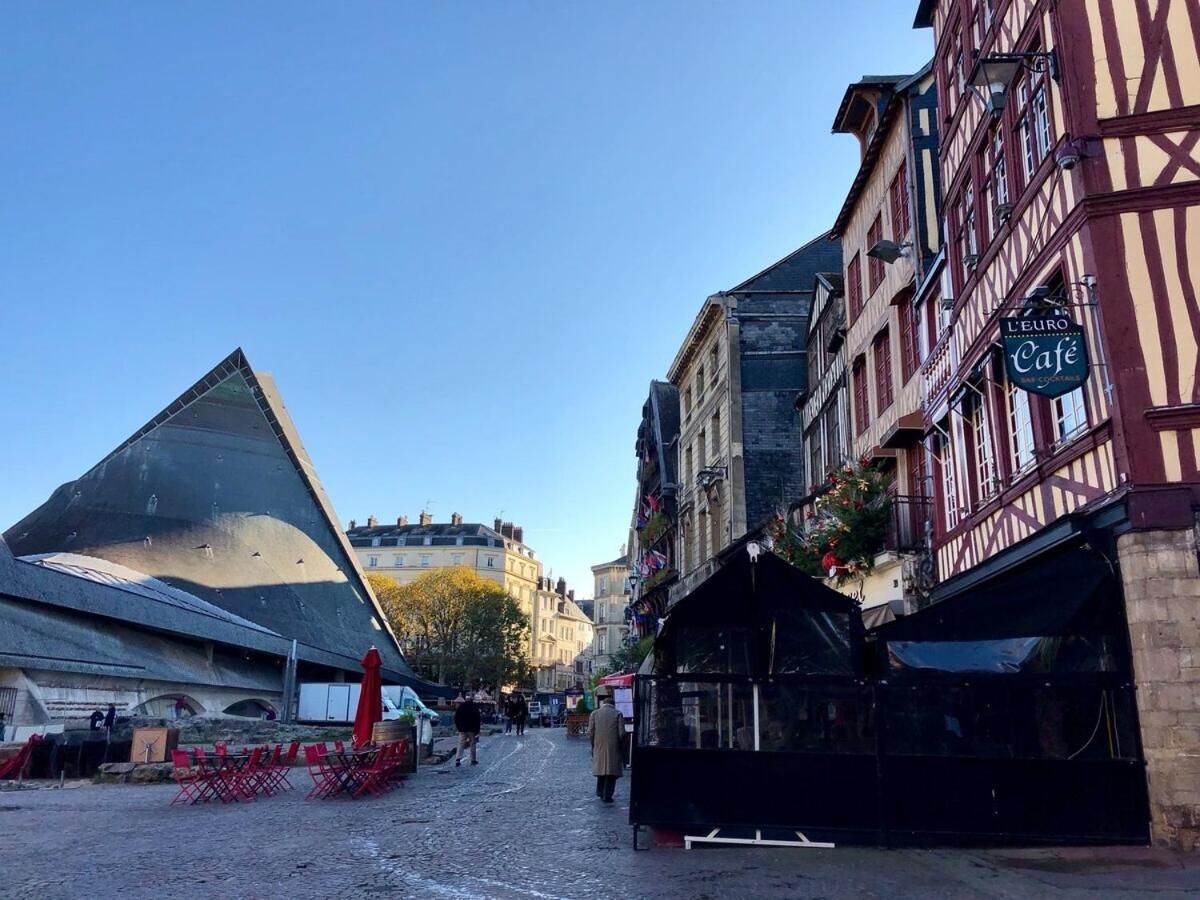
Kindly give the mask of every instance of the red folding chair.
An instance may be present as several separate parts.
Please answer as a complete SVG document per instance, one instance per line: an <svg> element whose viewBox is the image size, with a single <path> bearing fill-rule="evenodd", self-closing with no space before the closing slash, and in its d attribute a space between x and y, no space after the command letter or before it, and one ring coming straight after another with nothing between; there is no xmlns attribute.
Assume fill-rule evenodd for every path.
<svg viewBox="0 0 1200 900"><path fill-rule="evenodd" d="M225 780L229 787L233 799L253 801L261 785L261 772L260 768L261 748L257 748L252 751L244 764L238 769L229 770Z"/></svg>
<svg viewBox="0 0 1200 900"><path fill-rule="evenodd" d="M334 743L335 748L338 753L343 753L345 748L342 740L335 740Z"/></svg>
<svg viewBox="0 0 1200 900"><path fill-rule="evenodd" d="M216 741L214 743L214 753L219 756L226 756L228 752L228 746L226 742Z"/></svg>
<svg viewBox="0 0 1200 900"><path fill-rule="evenodd" d="M311 745L303 748L309 773L313 780L314 786L306 796L306 800L314 797L323 798L330 796L342 787L336 770L330 766L325 755L321 751L324 745Z"/></svg>
<svg viewBox="0 0 1200 900"><path fill-rule="evenodd" d="M278 782L285 790L295 790L288 777L293 766L295 765L301 745L299 741L295 741L290 744L286 755L277 767L278 773Z"/></svg>
<svg viewBox="0 0 1200 900"><path fill-rule="evenodd" d="M268 795L272 795L279 790L279 780L280 776L279 769L282 750L282 745L277 743L266 760L260 767L261 790Z"/></svg>
<svg viewBox="0 0 1200 900"><path fill-rule="evenodd" d="M172 774L173 779L179 788L179 792L169 805L174 805L179 802L196 803L203 799L205 791L205 780L200 770L192 765L192 761L185 750L175 749L171 751L173 767Z"/></svg>
<svg viewBox="0 0 1200 900"><path fill-rule="evenodd" d="M364 793L369 792L374 796L382 796L388 790L388 778L392 765L392 759L395 745L391 743L383 743L380 748L375 758L370 765L362 768L357 771L359 782L353 793L354 798L361 797Z"/></svg>

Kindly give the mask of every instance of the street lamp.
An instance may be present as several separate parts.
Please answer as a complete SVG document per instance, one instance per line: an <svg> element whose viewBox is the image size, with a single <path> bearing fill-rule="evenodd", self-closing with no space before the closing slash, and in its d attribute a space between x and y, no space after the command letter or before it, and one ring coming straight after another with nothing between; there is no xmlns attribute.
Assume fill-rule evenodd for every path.
<svg viewBox="0 0 1200 900"><path fill-rule="evenodd" d="M1010 87L1022 68L1035 72L1046 72L1057 82L1059 78L1057 57L1055 51L1021 53L995 53L979 57L967 83L973 88L986 90L985 105L990 113L997 116L1006 106Z"/></svg>
<svg viewBox="0 0 1200 900"><path fill-rule="evenodd" d="M892 264L900 258L909 256L913 245L910 240L899 244L882 238L867 250L867 256L878 259L887 264Z"/></svg>

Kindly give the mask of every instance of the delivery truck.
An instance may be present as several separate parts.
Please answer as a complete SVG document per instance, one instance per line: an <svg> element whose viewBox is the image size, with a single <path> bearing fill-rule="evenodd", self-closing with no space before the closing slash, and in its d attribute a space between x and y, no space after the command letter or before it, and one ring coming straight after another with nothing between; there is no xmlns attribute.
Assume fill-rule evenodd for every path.
<svg viewBox="0 0 1200 900"><path fill-rule="evenodd" d="M301 683L300 688L298 720L305 723L349 723L353 721L358 705L361 685L357 683L335 683ZM426 732L439 722L439 714L425 706L412 688L407 686L386 685L381 688L383 720L393 720L405 714L411 715L418 727L423 742Z"/></svg>

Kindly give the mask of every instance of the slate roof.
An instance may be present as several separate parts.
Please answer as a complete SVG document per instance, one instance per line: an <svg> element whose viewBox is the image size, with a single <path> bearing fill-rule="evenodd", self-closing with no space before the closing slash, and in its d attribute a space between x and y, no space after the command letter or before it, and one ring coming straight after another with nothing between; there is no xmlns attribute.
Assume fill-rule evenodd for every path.
<svg viewBox="0 0 1200 900"><path fill-rule="evenodd" d="M45 503L4 534L15 555L71 554L97 558L145 575L232 615L226 626L244 620L260 627L259 635L299 641L303 658L355 673L367 645L376 644L384 660L383 677L401 682L415 680L386 622L270 376L255 372L238 348L80 478L59 488ZM144 596L144 607L163 617L170 605L160 591L156 599ZM92 563L82 582L119 577ZM163 621L166 630L187 632L178 621ZM256 633L239 623L240 635Z"/></svg>
<svg viewBox="0 0 1200 900"><path fill-rule="evenodd" d="M434 523L427 525L397 525L357 526L344 532L353 547L371 546L371 541L376 538L442 538L479 538L488 540L487 546L504 547L509 540L490 527L481 524L467 523L459 525Z"/></svg>
<svg viewBox="0 0 1200 900"><path fill-rule="evenodd" d="M629 564L628 555L626 554L612 561L592 566L591 568L593 572L606 568L619 567L628 568Z"/></svg>

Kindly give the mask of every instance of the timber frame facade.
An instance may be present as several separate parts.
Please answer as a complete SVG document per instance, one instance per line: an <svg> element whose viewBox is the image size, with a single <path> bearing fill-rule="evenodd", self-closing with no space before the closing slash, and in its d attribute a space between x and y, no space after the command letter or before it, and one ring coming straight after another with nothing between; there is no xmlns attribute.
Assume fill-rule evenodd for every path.
<svg viewBox="0 0 1200 900"><path fill-rule="evenodd" d="M1152 829L1155 839L1190 845L1200 826L1200 671L1190 659L1200 642L1195 530L1200 524L1200 48L1200 6L1186 0L921 0L915 25L935 29L946 253L939 304L927 304L923 325L930 347L921 372L925 441L932 465L935 500L934 548L940 600L1047 551L1057 542L1080 538L1107 553L1123 584L1150 792ZM1091 357L1091 374L1080 389L1052 400L1009 385L999 350L999 319L1039 304L1068 312L1085 331ZM1023 54L1024 62L999 113L991 113L971 81L976 62L998 54Z"/></svg>

